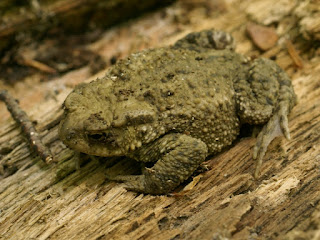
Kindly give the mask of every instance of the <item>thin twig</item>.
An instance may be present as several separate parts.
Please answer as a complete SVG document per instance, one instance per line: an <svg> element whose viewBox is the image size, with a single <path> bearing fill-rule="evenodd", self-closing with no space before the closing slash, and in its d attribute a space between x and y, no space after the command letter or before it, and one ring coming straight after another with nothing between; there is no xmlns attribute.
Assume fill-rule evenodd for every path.
<svg viewBox="0 0 320 240"><path fill-rule="evenodd" d="M27 115L20 107L17 100L12 97L6 90L1 90L0 93L0 100L4 102L5 103L8 110L11 114L15 121L20 125L23 132L26 136L30 144L30 145L43 161L48 164L52 162L53 162L53 157L50 151L42 142L37 131Z"/></svg>
<svg viewBox="0 0 320 240"><path fill-rule="evenodd" d="M303 62L296 49L290 40L287 40L286 44L287 46L288 52L293 61L296 67L297 66L299 68L303 68Z"/></svg>
<svg viewBox="0 0 320 240"><path fill-rule="evenodd" d="M23 64L23 65L32 67L37 69L43 72L52 74L57 73L57 70L41 62L31 59L20 59L19 63Z"/></svg>

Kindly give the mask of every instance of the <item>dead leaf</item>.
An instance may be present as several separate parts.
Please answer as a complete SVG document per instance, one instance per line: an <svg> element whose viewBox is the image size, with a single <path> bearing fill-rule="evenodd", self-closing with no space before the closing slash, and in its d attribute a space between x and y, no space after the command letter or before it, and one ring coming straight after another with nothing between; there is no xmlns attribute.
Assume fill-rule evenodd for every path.
<svg viewBox="0 0 320 240"><path fill-rule="evenodd" d="M278 36L275 31L275 29L271 27L267 27L259 25L252 23L248 23L247 26L247 32L250 37L255 45L262 50L266 51L267 50L271 48L276 44L278 40Z"/></svg>

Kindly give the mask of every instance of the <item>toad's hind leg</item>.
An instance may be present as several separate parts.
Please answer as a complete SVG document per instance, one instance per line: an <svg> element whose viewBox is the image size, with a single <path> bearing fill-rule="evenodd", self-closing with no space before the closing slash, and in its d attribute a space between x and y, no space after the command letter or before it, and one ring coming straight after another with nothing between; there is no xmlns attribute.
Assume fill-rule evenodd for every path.
<svg viewBox="0 0 320 240"><path fill-rule="evenodd" d="M153 167L145 169L142 175L136 175L109 177L110 179L124 182L127 189L139 192L154 194L162 194L170 192L191 175L205 159L207 155L207 146L202 141L183 134L169 134L140 149L131 156L139 161L148 162L157 161Z"/></svg>
<svg viewBox="0 0 320 240"><path fill-rule="evenodd" d="M228 33L221 31L213 29L209 30L204 30L200 32L194 32L190 33L183 38L177 41L172 47L177 49L180 48L197 51L199 52L206 51L206 49L213 49L220 50L227 49L234 50L235 46L233 37Z"/></svg>
<svg viewBox="0 0 320 240"><path fill-rule="evenodd" d="M257 178L258 176L262 161L268 146L275 137L283 135L288 139L290 139L290 135L288 125L288 114L296 103L296 97L289 77L276 63L270 60L261 58L253 61L252 66L250 70L248 79L238 79L235 83L235 89L237 96L237 100L241 121L251 124L265 124L262 129L257 138L257 141L253 151L253 158L258 160L254 176Z"/></svg>

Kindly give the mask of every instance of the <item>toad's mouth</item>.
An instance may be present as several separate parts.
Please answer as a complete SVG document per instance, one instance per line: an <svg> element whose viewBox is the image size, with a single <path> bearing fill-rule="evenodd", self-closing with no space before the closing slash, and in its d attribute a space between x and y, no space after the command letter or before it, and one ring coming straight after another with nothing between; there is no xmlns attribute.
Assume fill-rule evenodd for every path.
<svg viewBox="0 0 320 240"><path fill-rule="evenodd" d="M125 154L123 152L116 141L109 138L105 138L103 134L82 134L78 133L76 137L70 138L65 138L61 140L70 148L77 151L90 155L100 156L104 157L117 156L121 156Z"/></svg>

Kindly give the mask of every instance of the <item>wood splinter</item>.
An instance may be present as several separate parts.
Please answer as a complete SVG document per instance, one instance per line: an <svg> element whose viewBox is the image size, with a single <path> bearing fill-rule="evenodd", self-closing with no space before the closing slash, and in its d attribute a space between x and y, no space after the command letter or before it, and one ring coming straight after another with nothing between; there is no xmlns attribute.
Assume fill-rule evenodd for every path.
<svg viewBox="0 0 320 240"><path fill-rule="evenodd" d="M12 97L8 92L7 90L0 90L0 100L4 102L5 103L8 110L11 114L14 120L20 125L23 132L26 136L29 142L31 147L40 157L45 163L49 164L53 162L53 157L50 151L42 142L40 138L39 134L35 128L34 124L31 121L27 115L20 107L17 100Z"/></svg>

